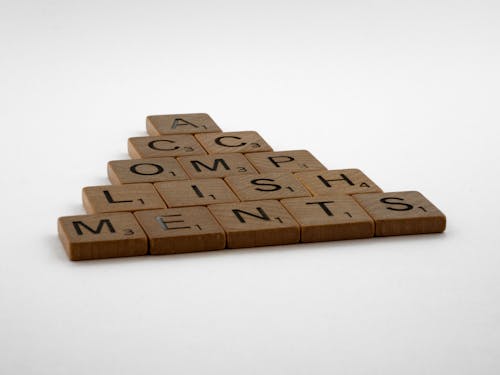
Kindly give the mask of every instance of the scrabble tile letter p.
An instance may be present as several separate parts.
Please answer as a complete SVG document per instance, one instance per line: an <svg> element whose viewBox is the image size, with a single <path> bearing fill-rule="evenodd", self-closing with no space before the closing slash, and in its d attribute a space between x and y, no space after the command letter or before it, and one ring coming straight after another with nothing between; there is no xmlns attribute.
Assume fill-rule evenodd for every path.
<svg viewBox="0 0 500 375"><path fill-rule="evenodd" d="M269 152L250 153L246 155L248 159L260 173L273 172L295 172L321 170L327 170L311 153L305 150L293 150L291 151Z"/></svg>

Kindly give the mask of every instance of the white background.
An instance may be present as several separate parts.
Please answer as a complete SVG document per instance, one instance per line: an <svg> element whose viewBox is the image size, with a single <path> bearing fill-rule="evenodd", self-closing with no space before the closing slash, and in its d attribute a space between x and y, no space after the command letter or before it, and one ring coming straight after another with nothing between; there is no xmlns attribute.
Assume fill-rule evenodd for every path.
<svg viewBox="0 0 500 375"><path fill-rule="evenodd" d="M157 1L2 1L0 13L1 238L0 261L0 374L18 374L498 374L500 370L500 294L499 195L500 6L498 1ZM106 162L126 158L127 137L145 135L146 114L208 112L225 131L256 130L277 150L308 149L330 169L359 167L386 191L419 190L448 215L448 228L445 234L300 245L171 256L80 262L69 262L56 236L56 217L83 213L80 194L82 186L106 184Z"/></svg>

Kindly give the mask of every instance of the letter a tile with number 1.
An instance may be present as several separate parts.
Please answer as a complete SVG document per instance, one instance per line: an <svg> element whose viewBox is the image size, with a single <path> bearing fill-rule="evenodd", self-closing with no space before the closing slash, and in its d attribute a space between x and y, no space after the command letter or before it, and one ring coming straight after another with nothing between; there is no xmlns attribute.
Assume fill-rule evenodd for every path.
<svg viewBox="0 0 500 375"><path fill-rule="evenodd" d="M156 115L148 116L146 120L147 133L153 136L161 135L182 134L191 134L217 132L221 132L221 130L211 117L205 113L196 113L192 114L183 114L161 115Z"/></svg>

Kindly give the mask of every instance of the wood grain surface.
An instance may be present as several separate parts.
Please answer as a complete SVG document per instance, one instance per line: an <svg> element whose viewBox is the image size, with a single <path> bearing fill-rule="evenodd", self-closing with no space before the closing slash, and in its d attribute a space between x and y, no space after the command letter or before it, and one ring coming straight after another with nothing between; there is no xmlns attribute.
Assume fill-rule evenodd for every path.
<svg viewBox="0 0 500 375"><path fill-rule="evenodd" d="M60 217L58 220L58 233L61 241L68 255L71 260L84 260L146 255L148 252L148 241L144 232L134 217L131 213L106 213L108 214L83 215Z"/></svg>
<svg viewBox="0 0 500 375"><path fill-rule="evenodd" d="M446 225L446 218L443 213L420 193L415 191L353 195L354 199L360 204L362 208L368 212L375 222L375 232L376 236L389 236L415 234L434 233L444 232Z"/></svg>
<svg viewBox="0 0 500 375"><path fill-rule="evenodd" d="M172 208L167 209L143 211L135 212L135 216L146 233L149 239L150 252L152 255L181 253L224 249L226 244L224 231L206 207L198 207Z"/></svg>

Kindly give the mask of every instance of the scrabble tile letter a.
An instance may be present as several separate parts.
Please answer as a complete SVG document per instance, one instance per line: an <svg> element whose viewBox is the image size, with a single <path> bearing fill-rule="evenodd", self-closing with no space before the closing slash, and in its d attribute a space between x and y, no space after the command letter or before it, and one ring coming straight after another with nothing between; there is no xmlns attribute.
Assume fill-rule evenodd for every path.
<svg viewBox="0 0 500 375"><path fill-rule="evenodd" d="M160 135L183 134L192 134L216 132L221 132L221 130L209 115L204 113L198 113L194 114L182 114L160 115L148 116L146 120L147 130L150 135L156 136Z"/></svg>

